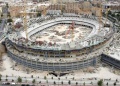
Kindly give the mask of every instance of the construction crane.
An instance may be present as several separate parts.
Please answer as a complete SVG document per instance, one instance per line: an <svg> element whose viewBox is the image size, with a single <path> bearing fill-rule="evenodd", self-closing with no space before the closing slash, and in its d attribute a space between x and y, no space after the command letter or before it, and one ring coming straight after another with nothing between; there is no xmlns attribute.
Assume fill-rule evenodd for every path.
<svg viewBox="0 0 120 86"><path fill-rule="evenodd" d="M24 29L26 37L26 40L28 40L28 36L27 29L27 18L26 7L27 3L26 0L24 0L24 9L23 10L24 14L23 12L24 24Z"/></svg>
<svg viewBox="0 0 120 86"><path fill-rule="evenodd" d="M40 6L42 7L42 15L46 16L47 12L47 9L48 7L44 5ZM43 4L44 0L42 0L42 2Z"/></svg>
<svg viewBox="0 0 120 86"><path fill-rule="evenodd" d="M108 8L106 12L106 14L105 25L103 26L106 26L108 15L109 10L110 12L110 8Z"/></svg>
<svg viewBox="0 0 120 86"><path fill-rule="evenodd" d="M102 22L102 2L100 2L100 8L99 6L100 10L99 21L99 30L100 30Z"/></svg>
<svg viewBox="0 0 120 86"><path fill-rule="evenodd" d="M45 17L47 13L47 7L43 6L43 9L42 13Z"/></svg>
<svg viewBox="0 0 120 86"><path fill-rule="evenodd" d="M61 13L63 10L63 6L62 8L63 3L62 0L60 0L61 7L60 5Z"/></svg>
<svg viewBox="0 0 120 86"><path fill-rule="evenodd" d="M70 34L70 30L72 32L72 36L71 34L72 38L72 42L74 37L73 33L74 35L74 30L75 22L73 20L71 26L69 26L69 28L67 32L66 31L66 36L65 36L67 39L67 35Z"/></svg>

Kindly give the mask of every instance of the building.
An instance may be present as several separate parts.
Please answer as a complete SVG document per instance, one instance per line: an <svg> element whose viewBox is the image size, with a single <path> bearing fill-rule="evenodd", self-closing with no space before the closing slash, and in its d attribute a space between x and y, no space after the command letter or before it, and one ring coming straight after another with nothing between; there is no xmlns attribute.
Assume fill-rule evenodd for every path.
<svg viewBox="0 0 120 86"><path fill-rule="evenodd" d="M110 2L106 2L101 5L103 5L103 9L110 8L111 11L114 12L120 12L120 3L116 1L108 1Z"/></svg>

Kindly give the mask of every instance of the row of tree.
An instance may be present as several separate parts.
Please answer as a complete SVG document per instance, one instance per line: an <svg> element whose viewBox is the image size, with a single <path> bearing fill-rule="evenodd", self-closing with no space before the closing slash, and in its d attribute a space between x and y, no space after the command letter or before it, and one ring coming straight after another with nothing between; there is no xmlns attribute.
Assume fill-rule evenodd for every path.
<svg viewBox="0 0 120 86"><path fill-rule="evenodd" d="M97 85L99 86L103 86L103 80L102 79L98 81ZM19 76L17 80L18 83L22 83L22 78ZM35 78L34 80L33 78L32 83L35 84L36 82ZM117 78L115 83L114 81L113 85L116 86L116 83L118 81ZM68 82L69 86L71 83L70 79ZM2 75L0 73L0 82L1 80ZM6 81L8 81L7 77L8 77L6 74ZM84 81L83 86L87 86L86 85ZM107 81L106 86L110 86L109 85ZM54 80L53 84L55 85L56 83ZM62 80L61 84L63 85L64 84ZM89 84L93 85L93 82L92 82ZM48 83L48 80L46 80L46 83ZM78 82L76 82L76 85L78 85ZM45 76L44 79L47 79ZM31 76L32 78L34 77L32 76ZM14 80L11 81L14 82ZM38 82L41 83L41 82L42 81ZM60 79L59 78L59 80L60 80Z"/></svg>

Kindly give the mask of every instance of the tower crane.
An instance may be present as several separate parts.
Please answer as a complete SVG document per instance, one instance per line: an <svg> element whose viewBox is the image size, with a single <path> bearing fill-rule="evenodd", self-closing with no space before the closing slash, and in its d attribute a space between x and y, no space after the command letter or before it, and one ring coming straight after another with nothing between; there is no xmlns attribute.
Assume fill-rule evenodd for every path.
<svg viewBox="0 0 120 86"><path fill-rule="evenodd" d="M27 17L26 8L27 2L28 1L24 0L24 8L23 10L24 14L23 12L24 24L24 29L26 37L26 40L28 40L28 36L27 29Z"/></svg>
<svg viewBox="0 0 120 86"><path fill-rule="evenodd" d="M72 34L72 42L74 37L73 33L74 35L74 30L75 22L73 20L71 26L69 26L69 29L66 33L66 39L67 37L67 36L70 32L71 30Z"/></svg>
<svg viewBox="0 0 120 86"><path fill-rule="evenodd" d="M108 15L109 10L110 12L110 8L108 8L106 12L106 17L104 26L106 26Z"/></svg>
<svg viewBox="0 0 120 86"><path fill-rule="evenodd" d="M99 21L99 30L100 30L102 22L102 2L100 2L100 10Z"/></svg>

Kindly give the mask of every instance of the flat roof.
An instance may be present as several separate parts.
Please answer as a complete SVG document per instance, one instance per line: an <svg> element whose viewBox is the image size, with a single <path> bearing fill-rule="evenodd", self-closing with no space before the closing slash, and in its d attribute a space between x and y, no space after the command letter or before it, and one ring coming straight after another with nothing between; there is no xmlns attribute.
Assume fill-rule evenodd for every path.
<svg viewBox="0 0 120 86"><path fill-rule="evenodd" d="M118 49L114 49L110 51L109 51L108 55L115 59L120 61L120 48L116 48Z"/></svg>

